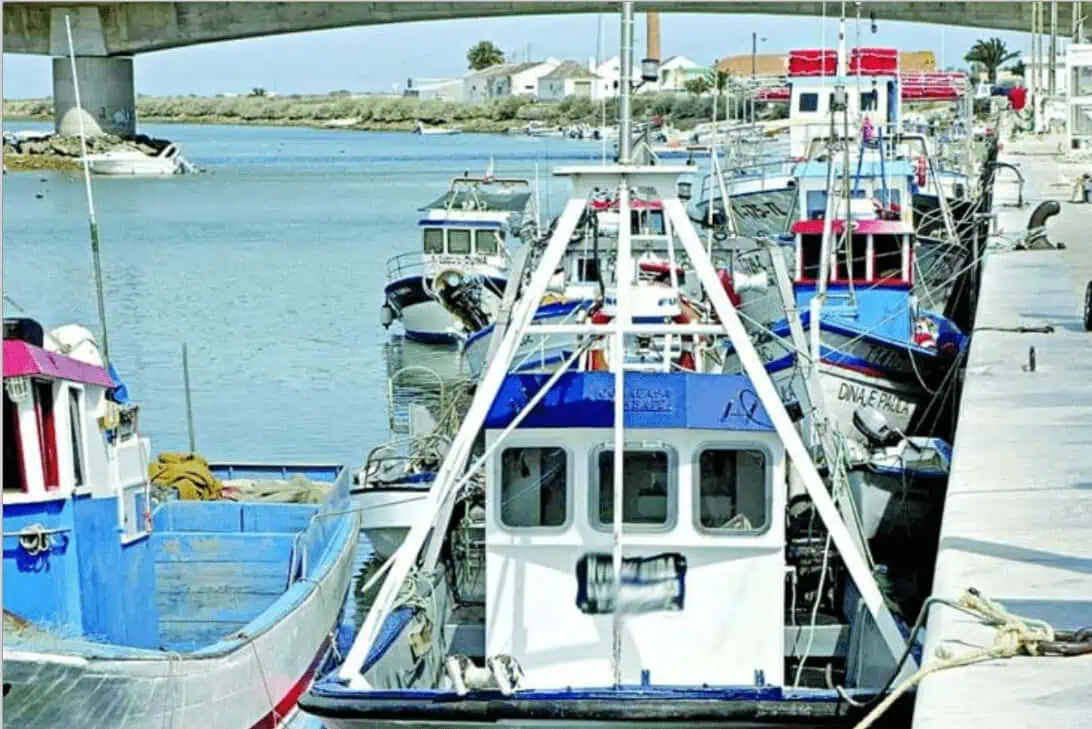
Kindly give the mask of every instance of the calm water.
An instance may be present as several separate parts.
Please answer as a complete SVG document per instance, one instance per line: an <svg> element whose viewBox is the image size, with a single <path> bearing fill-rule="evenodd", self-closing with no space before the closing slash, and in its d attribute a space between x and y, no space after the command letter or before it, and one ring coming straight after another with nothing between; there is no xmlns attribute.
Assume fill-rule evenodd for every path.
<svg viewBox="0 0 1092 729"><path fill-rule="evenodd" d="M386 368L381 345L389 338L378 322L387 257L417 248L417 208L443 193L451 176L483 172L493 154L497 174L543 178L558 164L598 157L597 143L481 135L442 137L310 129L148 124L141 131L178 142L185 156L208 173L164 179L92 179L101 236L111 356L142 410L141 424L157 450L185 450L187 445L180 349L188 343L198 450L210 460L332 461L358 465L365 452L387 434ZM3 292L49 327L76 321L98 332L83 182L76 173L10 173L3 178ZM563 179L543 184L542 206L559 210L569 187ZM418 363L452 372L457 354L413 351ZM10 129L49 128L43 124L10 122Z"/></svg>

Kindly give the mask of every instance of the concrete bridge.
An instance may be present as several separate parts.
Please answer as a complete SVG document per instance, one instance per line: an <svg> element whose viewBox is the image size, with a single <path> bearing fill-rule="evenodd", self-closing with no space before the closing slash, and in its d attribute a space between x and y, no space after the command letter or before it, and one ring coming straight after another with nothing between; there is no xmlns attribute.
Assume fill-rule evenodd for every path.
<svg viewBox="0 0 1092 729"><path fill-rule="evenodd" d="M617 12L620 3L592 0L479 2L474 0L439 2L278 3L274 2L131 2L54 4L9 2L3 4L3 52L53 55L54 98L57 128L60 133L74 133L77 121L65 26L66 15L70 18L86 125L94 132L130 134L136 131L132 57L136 54L204 43L350 26L499 16ZM1018 31L1031 29L1031 3L972 1L873 3L867 8L880 20L907 21ZM732 2L713 0L657 0L635 2L638 11L655 9L664 12L806 15L821 16L822 2ZM1058 29L1070 28L1072 3L1058 3ZM827 2L828 16L838 5Z"/></svg>

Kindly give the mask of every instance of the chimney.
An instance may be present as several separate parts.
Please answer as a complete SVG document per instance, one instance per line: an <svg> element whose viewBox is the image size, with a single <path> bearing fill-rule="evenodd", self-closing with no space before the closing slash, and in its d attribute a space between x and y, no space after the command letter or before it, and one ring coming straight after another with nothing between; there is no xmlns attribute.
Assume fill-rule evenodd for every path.
<svg viewBox="0 0 1092 729"><path fill-rule="evenodd" d="M647 27L646 34L646 58L654 59L658 61L662 61L660 54L660 19L658 11L648 11L646 14Z"/></svg>

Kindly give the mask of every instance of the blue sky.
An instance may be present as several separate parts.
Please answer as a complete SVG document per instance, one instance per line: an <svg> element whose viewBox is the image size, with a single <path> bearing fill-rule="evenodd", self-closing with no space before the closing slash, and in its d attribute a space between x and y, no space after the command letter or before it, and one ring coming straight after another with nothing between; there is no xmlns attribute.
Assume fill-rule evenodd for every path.
<svg viewBox="0 0 1092 729"><path fill-rule="evenodd" d="M596 54L597 15L568 15L429 22L341 29L208 44L140 55L135 62L136 92L155 95L237 93L261 86L278 93L322 93L343 88L355 91L390 91L395 84L402 85L408 77L461 75L466 70L465 51L478 40L491 40L505 51L536 57L552 56L584 61ZM720 57L750 53L752 31L768 38L758 52L783 52L791 48L816 47L822 42L823 22L817 18L787 16L664 14L661 25L663 56L685 55L703 64ZM1001 36L1014 51L1028 48L1029 34L880 21L877 35L871 35L866 18L861 27L862 45L894 46L904 50L933 50L942 65L956 65L975 40L989 36ZM51 65L48 57L3 54L3 94L5 98L45 97L51 94ZM619 23L617 15L603 15L603 58L618 53ZM635 30L638 60L644 49L644 16L638 15ZM826 25L827 45L836 46L837 22L829 19ZM854 22L848 22L848 43L854 45Z"/></svg>

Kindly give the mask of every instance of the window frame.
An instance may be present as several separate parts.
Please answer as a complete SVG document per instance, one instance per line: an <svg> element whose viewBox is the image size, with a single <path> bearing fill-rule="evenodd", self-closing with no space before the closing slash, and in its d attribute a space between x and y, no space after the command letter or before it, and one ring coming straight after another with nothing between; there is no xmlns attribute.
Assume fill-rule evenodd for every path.
<svg viewBox="0 0 1092 729"><path fill-rule="evenodd" d="M69 382L67 389L67 406L69 435L72 449L70 466L73 488L79 488L87 485L86 441L85 437L84 418L86 411L84 403L84 389Z"/></svg>
<svg viewBox="0 0 1092 729"><path fill-rule="evenodd" d="M443 226L428 226L423 228L422 237L422 251L424 255L444 255L446 247L446 237ZM433 251L429 250L427 242L428 234L433 231L438 231L440 235L440 246L438 251Z"/></svg>
<svg viewBox="0 0 1092 729"><path fill-rule="evenodd" d="M663 452L667 454L667 511L665 521L661 524L634 523L623 521L624 531L636 533L661 534L670 533L677 527L679 518L679 508L680 480L678 476L679 457L676 448L667 442L657 441L648 442L631 442L624 445L624 452ZM589 450L588 486L587 491L588 521L592 530L602 533L609 532L613 529L613 522L604 524L600 521L599 506L599 455L605 451L614 451L614 444L599 442Z"/></svg>
<svg viewBox="0 0 1092 729"><path fill-rule="evenodd" d="M476 255L484 255L488 257L497 257L501 255L504 237L502 228L478 228L473 231L474 233L472 241L472 252ZM490 234L494 243L494 250L487 252L482 252L479 247L478 242L478 237L484 233Z"/></svg>
<svg viewBox="0 0 1092 729"><path fill-rule="evenodd" d="M446 228L445 253L449 255L453 255L468 256L472 254L474 243L474 237L470 228ZM466 250L457 252L452 249L452 234L464 232L467 236L467 243Z"/></svg>
<svg viewBox="0 0 1092 729"><path fill-rule="evenodd" d="M772 451L766 444L738 441L709 440L698 443L691 452L692 472L692 526L696 532L703 535L719 537L745 537L749 538L765 536L773 527L773 483L774 457ZM764 459L765 523L761 528L748 530L706 526L701 523L701 457L704 452L713 450L755 451L761 453Z"/></svg>
<svg viewBox="0 0 1092 729"><path fill-rule="evenodd" d="M537 534L560 534L570 529L574 522L575 501L573 492L576 485L574 481L575 469L575 462L572 449L566 445L555 443L543 443L539 441L510 443L499 449L494 463L498 484L494 518L499 529L505 532L516 534L522 534L530 532ZM515 449L534 449L532 448L561 450L565 455L565 518L561 524L556 526L514 526L507 523L503 518L504 490L504 477L503 460L505 452Z"/></svg>

